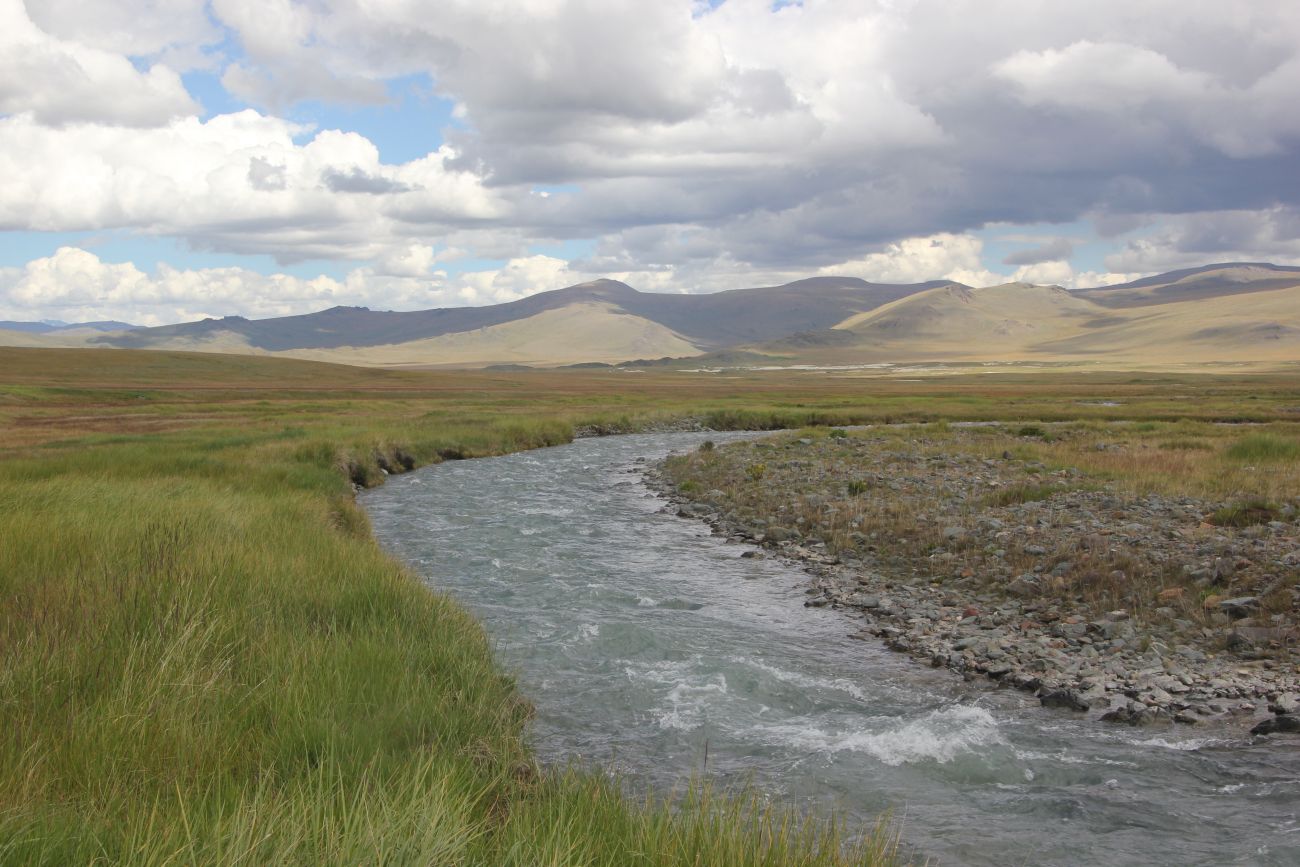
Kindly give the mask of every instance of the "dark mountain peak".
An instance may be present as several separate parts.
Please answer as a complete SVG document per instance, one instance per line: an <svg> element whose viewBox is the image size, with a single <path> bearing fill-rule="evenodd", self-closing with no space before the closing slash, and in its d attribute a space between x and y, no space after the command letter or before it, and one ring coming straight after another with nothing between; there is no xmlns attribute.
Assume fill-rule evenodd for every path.
<svg viewBox="0 0 1300 867"><path fill-rule="evenodd" d="M639 295L638 290L620 281L607 278L600 278L595 280L577 284L554 291L554 296L563 299L614 299L627 298Z"/></svg>
<svg viewBox="0 0 1300 867"><path fill-rule="evenodd" d="M867 281L855 277L835 276L820 276L796 280L779 287L772 287L808 291L845 288L866 288L872 285Z"/></svg>

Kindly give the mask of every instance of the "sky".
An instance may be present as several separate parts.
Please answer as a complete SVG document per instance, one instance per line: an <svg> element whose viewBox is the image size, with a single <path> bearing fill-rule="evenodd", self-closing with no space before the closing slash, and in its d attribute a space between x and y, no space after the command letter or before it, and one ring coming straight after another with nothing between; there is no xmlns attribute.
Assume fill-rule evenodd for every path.
<svg viewBox="0 0 1300 867"><path fill-rule="evenodd" d="M215 316L275 317L343 304L401 310L507 301L599 277L615 277L645 291L712 292L834 273L887 283L947 279L983 286L1015 279L1073 287L1122 282L1147 274L1229 260L1300 264L1300 10L1295 0L1090 0L804 0L27 0L0 1L0 319L166 323Z"/></svg>

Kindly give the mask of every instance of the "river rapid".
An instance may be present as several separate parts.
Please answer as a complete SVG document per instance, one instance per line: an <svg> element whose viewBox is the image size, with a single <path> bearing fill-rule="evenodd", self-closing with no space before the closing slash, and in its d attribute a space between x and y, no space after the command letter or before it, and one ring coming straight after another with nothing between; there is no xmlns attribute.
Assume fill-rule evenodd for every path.
<svg viewBox="0 0 1300 867"><path fill-rule="evenodd" d="M639 462L742 435L675 433L608 437L497 458L445 463L400 476L360 496L382 545L428 582L468 606L485 624L503 662L538 708L532 736L540 759L557 763L579 760L616 769L633 784L669 790L702 769L719 782L752 785L782 803L869 819L889 809L907 845L941 865L1300 864L1300 753L1294 740L1252 742L1241 730L1136 729L1085 722L1014 691L994 689L847 636L857 624L839 611L803 607L807 576L788 562L740 558L746 547L715 538L702 522L674 517L640 480Z"/></svg>

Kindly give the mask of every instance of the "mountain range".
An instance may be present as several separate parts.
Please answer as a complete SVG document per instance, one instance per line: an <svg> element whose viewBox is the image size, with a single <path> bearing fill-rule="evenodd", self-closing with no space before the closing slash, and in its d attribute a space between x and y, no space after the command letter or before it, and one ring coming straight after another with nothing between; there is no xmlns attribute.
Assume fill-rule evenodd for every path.
<svg viewBox="0 0 1300 867"><path fill-rule="evenodd" d="M304 315L252 320L236 316L150 328L131 328L121 323L0 323L0 345L75 345L272 354L353 364L408 367L524 365L545 367L671 358L705 366L838 365L923 362L1104 363L1113 365L1300 362L1300 268L1258 263L1226 263L1172 272L1119 285L1074 290L1018 282L978 288L949 281L882 285L848 277L818 277L777 286L701 294L646 293L614 280L601 279L499 305L394 312L342 306Z"/></svg>

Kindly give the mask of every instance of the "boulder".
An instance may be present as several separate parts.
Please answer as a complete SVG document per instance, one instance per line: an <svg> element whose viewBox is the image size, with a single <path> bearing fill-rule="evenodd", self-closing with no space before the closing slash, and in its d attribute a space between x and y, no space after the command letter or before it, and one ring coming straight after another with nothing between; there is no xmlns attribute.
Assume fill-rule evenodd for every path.
<svg viewBox="0 0 1300 867"><path fill-rule="evenodd" d="M1265 735L1277 733L1300 733L1300 717L1289 715L1281 715L1264 720L1251 729L1251 735Z"/></svg>
<svg viewBox="0 0 1300 867"><path fill-rule="evenodd" d="M1233 619L1243 619L1256 612L1260 604L1259 597L1247 596L1222 600L1218 602L1219 609Z"/></svg>
<svg viewBox="0 0 1300 867"><path fill-rule="evenodd" d="M1089 702L1080 695L1077 691L1069 689L1055 689L1043 693L1040 697L1041 706L1052 708L1063 708L1081 712L1087 711L1090 707Z"/></svg>

